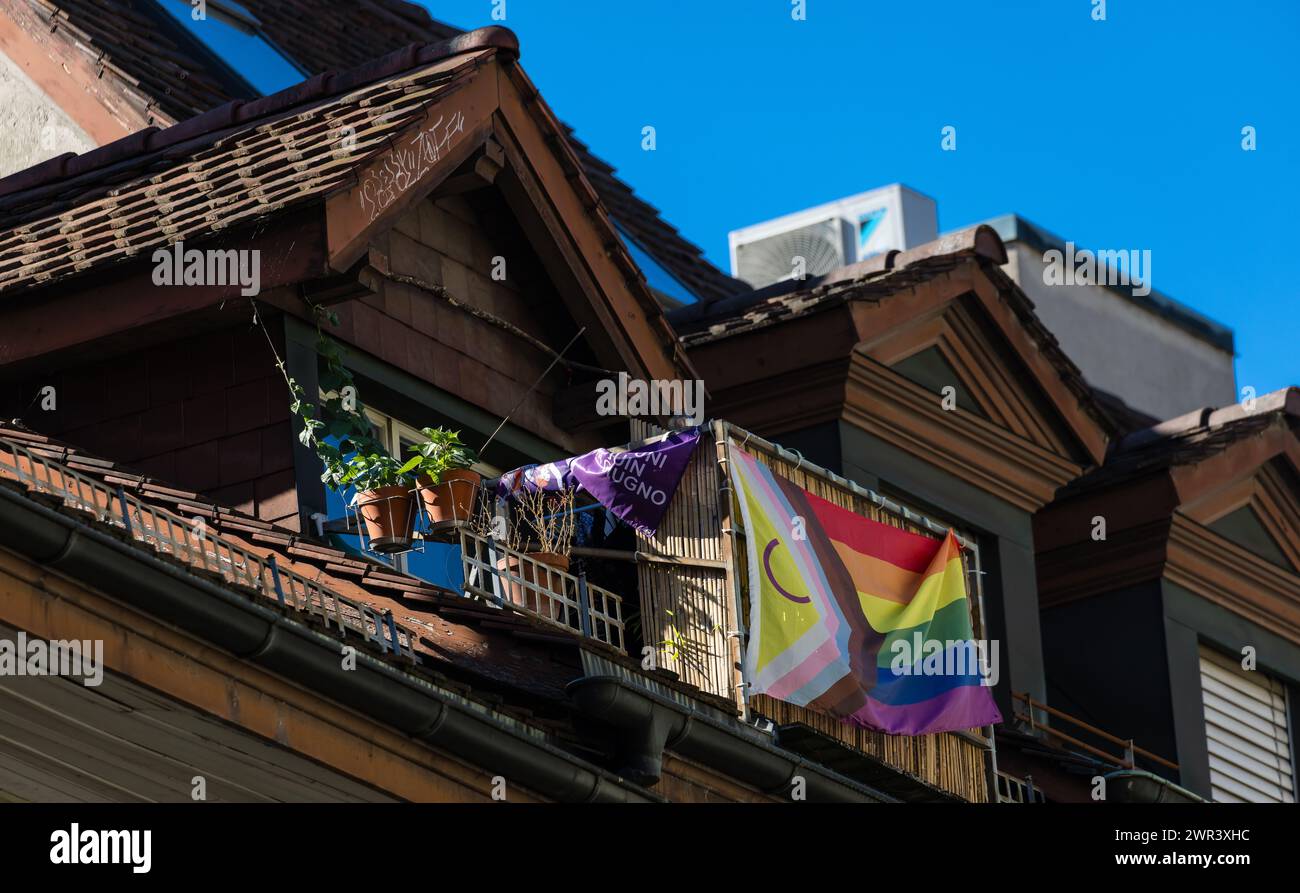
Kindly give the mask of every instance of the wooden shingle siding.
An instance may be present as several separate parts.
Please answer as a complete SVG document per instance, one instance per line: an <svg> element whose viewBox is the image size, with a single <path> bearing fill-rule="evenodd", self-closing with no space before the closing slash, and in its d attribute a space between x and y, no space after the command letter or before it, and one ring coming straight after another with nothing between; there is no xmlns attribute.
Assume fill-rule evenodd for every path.
<svg viewBox="0 0 1300 893"><path fill-rule="evenodd" d="M485 311L559 350L578 329L563 312L553 310L562 305L524 238L506 228L494 228L487 221L498 209L494 198L470 195L424 201L401 218L393 230L372 241L372 251L383 254L392 273L444 287L457 302ZM336 307L341 326L333 333L341 340L500 417L504 417L546 369L552 358L523 340L417 287L379 278L377 294ZM569 383L564 368L556 367L513 415L512 422L575 453L602 445L590 437L576 437L559 428L552 419L552 396ZM491 277L496 257L504 258L506 275L501 281Z"/></svg>
<svg viewBox="0 0 1300 893"><path fill-rule="evenodd" d="M295 434L290 421L288 391L262 332L243 326L140 349L129 355L101 362L68 366L56 374L33 378L5 388L3 406L5 418L20 417L33 430L77 444L87 450L172 485L207 495L215 501L257 517L298 529L298 512L292 452ZM46 386L54 386L58 409L46 413L33 398Z"/></svg>

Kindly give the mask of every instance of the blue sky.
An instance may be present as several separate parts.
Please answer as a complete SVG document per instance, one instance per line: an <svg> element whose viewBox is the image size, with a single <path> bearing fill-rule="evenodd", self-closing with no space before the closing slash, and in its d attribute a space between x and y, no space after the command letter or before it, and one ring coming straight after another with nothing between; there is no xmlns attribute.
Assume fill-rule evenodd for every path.
<svg viewBox="0 0 1300 893"><path fill-rule="evenodd" d="M433 16L464 28L503 23L520 35L523 65L561 118L722 269L728 269L726 234L732 229L893 182L903 182L937 199L942 231L1013 212L1084 248L1151 249L1153 287L1236 330L1238 383L1262 393L1300 382L1300 284L1292 269L1298 255L1289 216L1300 200L1300 3L1290 0L1108 0L1105 21L1092 20L1092 0L807 0L807 21L792 21L788 0L506 0L506 21L492 22L493 0L424 0ZM958 151L940 150L941 128L957 127ZM644 125L657 128L658 151L641 150ZM1257 128L1258 150L1242 151L1241 128Z"/></svg>

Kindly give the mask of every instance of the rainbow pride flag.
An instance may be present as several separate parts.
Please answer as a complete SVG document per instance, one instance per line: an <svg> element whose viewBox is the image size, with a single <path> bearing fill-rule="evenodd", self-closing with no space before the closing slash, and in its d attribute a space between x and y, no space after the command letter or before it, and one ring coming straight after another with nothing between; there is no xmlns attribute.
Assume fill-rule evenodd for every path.
<svg viewBox="0 0 1300 893"><path fill-rule="evenodd" d="M972 631L961 547L951 532L940 541L867 519L792 484L733 444L731 472L748 539L750 628L744 667L751 691L829 714L844 722L899 735L917 735L980 727L1003 720L982 677Z"/></svg>

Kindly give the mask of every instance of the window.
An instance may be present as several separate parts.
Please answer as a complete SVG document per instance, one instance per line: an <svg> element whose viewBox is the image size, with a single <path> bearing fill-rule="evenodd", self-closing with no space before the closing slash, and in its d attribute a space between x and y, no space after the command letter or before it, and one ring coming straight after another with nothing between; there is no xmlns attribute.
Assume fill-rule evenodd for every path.
<svg viewBox="0 0 1300 893"><path fill-rule="evenodd" d="M650 288L666 299L671 306L694 303L698 300L679 280L664 268L646 252L620 228L616 228L633 259L645 275Z"/></svg>
<svg viewBox="0 0 1300 893"><path fill-rule="evenodd" d="M203 0L203 19L194 18L199 8L187 0L157 0L166 13L259 93L265 96L304 81L309 75L277 48L262 31L260 22L249 11L233 0Z"/></svg>
<svg viewBox="0 0 1300 893"><path fill-rule="evenodd" d="M1289 731L1289 695L1285 684L1261 671L1244 671L1238 660L1202 646L1200 650L1200 667L1212 796L1215 802L1296 802L1292 747Z"/></svg>
<svg viewBox="0 0 1300 893"><path fill-rule="evenodd" d="M399 571L457 592L463 591L464 582L460 548L456 545L429 541L420 543L415 551L391 556L383 556L363 551L360 535L335 535L336 545L353 552L389 565ZM424 437L419 430L367 406L365 413L373 426L375 435L393 456L408 457L408 448L422 441ZM327 516L334 521L348 516L345 494L326 491ZM499 470L481 463L473 467L487 478L499 476Z"/></svg>

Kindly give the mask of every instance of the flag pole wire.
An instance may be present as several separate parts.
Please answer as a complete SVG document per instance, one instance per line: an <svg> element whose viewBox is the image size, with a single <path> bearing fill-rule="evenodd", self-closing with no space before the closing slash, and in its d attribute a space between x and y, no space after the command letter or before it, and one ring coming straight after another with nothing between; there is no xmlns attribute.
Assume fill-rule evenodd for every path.
<svg viewBox="0 0 1300 893"><path fill-rule="evenodd" d="M533 391L562 359L564 355L578 340L585 332L587 327L583 326L563 349L556 354L552 361L530 386L500 423L478 452L481 456L508 422L511 417L520 407Z"/></svg>

